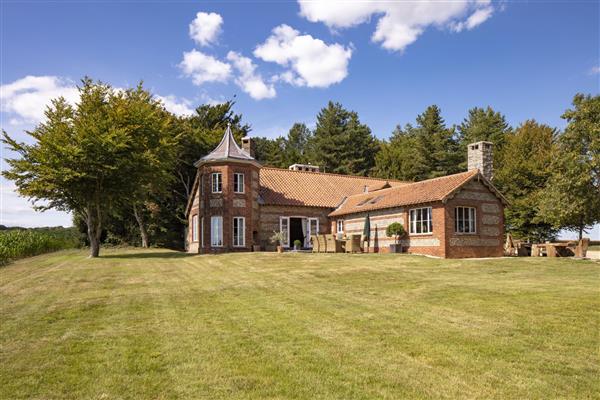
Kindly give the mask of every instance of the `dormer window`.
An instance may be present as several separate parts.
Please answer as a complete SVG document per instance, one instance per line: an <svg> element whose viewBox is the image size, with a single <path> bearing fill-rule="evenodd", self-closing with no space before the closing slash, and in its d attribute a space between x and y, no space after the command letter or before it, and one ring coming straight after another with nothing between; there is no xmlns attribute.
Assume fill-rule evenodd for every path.
<svg viewBox="0 0 600 400"><path fill-rule="evenodd" d="M211 173L211 181L212 193L221 193L222 191L222 174L219 172L215 173Z"/></svg>

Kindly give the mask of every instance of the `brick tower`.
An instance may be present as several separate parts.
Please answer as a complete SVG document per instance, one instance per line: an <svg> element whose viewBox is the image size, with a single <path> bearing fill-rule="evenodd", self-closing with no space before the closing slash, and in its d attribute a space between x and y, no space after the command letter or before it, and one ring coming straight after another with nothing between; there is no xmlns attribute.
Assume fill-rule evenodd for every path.
<svg viewBox="0 0 600 400"><path fill-rule="evenodd" d="M250 251L255 241L258 230L258 197L260 165L248 151L243 150L238 146L228 125L221 142L211 153L203 157L194 164L198 169L188 216L188 227L187 244L188 252L199 253L242 251ZM252 149L252 139L245 137L244 148Z"/></svg>

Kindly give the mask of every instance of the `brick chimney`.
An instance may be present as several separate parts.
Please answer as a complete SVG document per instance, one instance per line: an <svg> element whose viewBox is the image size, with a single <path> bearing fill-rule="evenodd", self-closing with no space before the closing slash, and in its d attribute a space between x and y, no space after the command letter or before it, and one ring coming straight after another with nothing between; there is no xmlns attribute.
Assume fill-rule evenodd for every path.
<svg viewBox="0 0 600 400"><path fill-rule="evenodd" d="M468 170L478 169L485 178L491 181L493 178L493 143L485 141L481 141L479 142L468 144Z"/></svg>
<svg viewBox="0 0 600 400"><path fill-rule="evenodd" d="M247 136L242 138L242 150L244 151L253 158L255 157L255 145L254 141L249 137Z"/></svg>

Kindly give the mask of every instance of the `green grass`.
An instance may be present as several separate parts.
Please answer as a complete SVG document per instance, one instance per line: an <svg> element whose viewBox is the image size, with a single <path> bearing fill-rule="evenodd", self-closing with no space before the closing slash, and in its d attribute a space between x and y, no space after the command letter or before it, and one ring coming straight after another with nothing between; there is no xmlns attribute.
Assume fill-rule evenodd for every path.
<svg viewBox="0 0 600 400"><path fill-rule="evenodd" d="M247 399L496 398L500 399L599 398L600 384L599 374L600 264L589 261L537 258L482 260L439 260L407 255L332 255L257 253L194 257L164 250L106 250L100 259L86 259L86 251L64 251L23 260L0 269L0 399Z"/></svg>

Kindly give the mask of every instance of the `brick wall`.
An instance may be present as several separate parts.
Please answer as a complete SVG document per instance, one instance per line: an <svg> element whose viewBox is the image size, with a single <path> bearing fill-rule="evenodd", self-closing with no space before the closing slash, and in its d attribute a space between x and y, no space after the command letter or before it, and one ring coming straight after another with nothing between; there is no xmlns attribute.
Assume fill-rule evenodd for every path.
<svg viewBox="0 0 600 400"><path fill-rule="evenodd" d="M275 250L276 245L270 242L270 238L274 231L280 231L280 217L296 217L317 218L319 222L319 234L331 233L330 221L327 215L333 210L329 208L315 207L291 206L261 205L259 215L260 215L259 230L259 242L262 249L269 250Z"/></svg>
<svg viewBox="0 0 600 400"><path fill-rule="evenodd" d="M387 226L394 222L398 222L403 225L407 233L401 241L404 251L415 254L424 254L445 257L445 250L443 244L445 232L444 231L444 214L442 202L418 205L408 208L401 207L382 210L378 210L369 212L371 232L371 239L369 245L369 252L389 252L389 245L395 243L395 238L391 238L387 237L386 232ZM432 207L432 212L433 230L431 234L409 234L409 210L413 208L419 208L422 207ZM362 234L363 232L366 213L358 213L344 216L344 232L346 235L357 234ZM335 228L337 219L332 222L332 226Z"/></svg>
<svg viewBox="0 0 600 400"><path fill-rule="evenodd" d="M477 181L471 181L446 204L446 235L447 239L446 248L446 256L450 258L485 257L498 257L503 255L504 219L503 204L485 185ZM476 208L476 234L463 234L455 233L455 208L460 206Z"/></svg>
<svg viewBox="0 0 600 400"><path fill-rule="evenodd" d="M199 184L188 219L189 226L191 227L193 215L197 213L199 227L198 242L192 241L192 229L188 229L188 252L213 253L236 251L250 251L255 239L258 235L258 168L254 165L243 163L227 162L229 163L213 163L200 166L198 173ZM223 247L211 247L211 216L223 216ZM233 217L245 217L245 245L241 247L233 247ZM211 182L211 176L212 172L222 172L222 193L212 193ZM234 173L244 173L244 193L234 193L233 188Z"/></svg>

